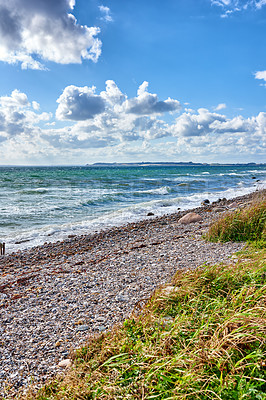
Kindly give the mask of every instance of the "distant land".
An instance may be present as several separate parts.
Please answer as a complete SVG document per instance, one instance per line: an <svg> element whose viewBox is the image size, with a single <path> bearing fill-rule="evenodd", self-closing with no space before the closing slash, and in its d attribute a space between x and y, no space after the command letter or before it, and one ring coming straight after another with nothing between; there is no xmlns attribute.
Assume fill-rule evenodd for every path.
<svg viewBox="0 0 266 400"><path fill-rule="evenodd" d="M204 163L182 162L147 162L125 163L119 163L115 162L113 163L100 163L86 164L86 166L99 167L115 167L128 166L135 167L156 166L266 166L266 163L239 163L235 164L227 163L223 164L217 163Z"/></svg>

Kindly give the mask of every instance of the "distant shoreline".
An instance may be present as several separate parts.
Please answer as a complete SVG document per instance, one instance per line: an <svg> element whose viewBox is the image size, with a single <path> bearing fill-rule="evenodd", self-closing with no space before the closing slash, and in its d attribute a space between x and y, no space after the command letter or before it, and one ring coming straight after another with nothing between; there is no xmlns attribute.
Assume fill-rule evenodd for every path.
<svg viewBox="0 0 266 400"><path fill-rule="evenodd" d="M192 166L202 166L206 167L217 166L227 166L225 167L232 166L266 166L266 163L235 163L237 164L225 163L222 164L218 163L204 163L182 162L143 162L137 163L139 162L133 163L135 162L125 163L116 163L118 162L110 163L103 163L97 162L99 163L87 164L85 165L88 166L92 167L107 166L118 166L116 167L127 166L141 167L150 166L183 166L187 167Z"/></svg>
<svg viewBox="0 0 266 400"><path fill-rule="evenodd" d="M79 164L68 165L64 164L52 165L11 165L0 165L0 168L50 168L64 167L65 168L70 167L68 168L79 167L77 168L84 167L121 167L125 166L132 167L158 166L182 166L186 167L193 166L198 167L196 166L210 167L223 166L228 167L248 166L252 167L261 166L265 166L266 168L266 163L256 163L252 162L248 163L205 163L183 162L158 162L131 162L117 163L119 162L108 163L100 162L83 164L77 165Z"/></svg>

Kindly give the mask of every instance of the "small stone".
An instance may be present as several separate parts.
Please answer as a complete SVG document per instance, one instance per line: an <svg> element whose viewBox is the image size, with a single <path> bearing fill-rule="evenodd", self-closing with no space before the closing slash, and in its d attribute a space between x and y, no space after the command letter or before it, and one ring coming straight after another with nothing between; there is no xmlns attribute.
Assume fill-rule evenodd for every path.
<svg viewBox="0 0 266 400"><path fill-rule="evenodd" d="M183 224L188 224L197 222L202 221L202 217L198 214L193 212L191 212L187 214L180 219L179 222Z"/></svg>
<svg viewBox="0 0 266 400"><path fill-rule="evenodd" d="M77 331L85 331L89 330L89 326L87 325L81 325L77 327L76 330Z"/></svg>
<svg viewBox="0 0 266 400"><path fill-rule="evenodd" d="M98 331L100 331L101 332L106 330L106 327L102 325L101 325L97 327Z"/></svg>
<svg viewBox="0 0 266 400"><path fill-rule="evenodd" d="M171 316L167 316L163 318L162 321L162 325L164 328L167 327L171 326L173 324L174 320Z"/></svg>
<svg viewBox="0 0 266 400"><path fill-rule="evenodd" d="M59 368L60 367L63 368L67 368L71 366L72 364L72 363L71 359L65 359L61 361L58 363Z"/></svg>
<svg viewBox="0 0 266 400"><path fill-rule="evenodd" d="M210 201L207 199L206 199L202 201L201 204L202 205L204 206L210 204Z"/></svg>
<svg viewBox="0 0 266 400"><path fill-rule="evenodd" d="M218 213L219 212L227 211L225 210L227 209L220 207L215 207L213 210L213 211Z"/></svg>
<svg viewBox="0 0 266 400"><path fill-rule="evenodd" d="M82 320L78 320L73 323L76 325L84 325L84 321Z"/></svg>
<svg viewBox="0 0 266 400"><path fill-rule="evenodd" d="M98 322L102 322L105 321L105 317L101 316L97 316L99 317L95 318Z"/></svg>
<svg viewBox="0 0 266 400"><path fill-rule="evenodd" d="M228 206L231 210L232 209L237 208L238 207L238 203L236 202L234 202L232 203Z"/></svg>
<svg viewBox="0 0 266 400"><path fill-rule="evenodd" d="M154 213L150 212L149 213L148 211L147 216L154 216Z"/></svg>
<svg viewBox="0 0 266 400"><path fill-rule="evenodd" d="M127 296L121 295L116 297L117 301L125 302L129 301L129 297Z"/></svg>
<svg viewBox="0 0 266 400"><path fill-rule="evenodd" d="M162 289L163 296L164 295L168 295L174 292L177 292L178 290L179 289L174 286L168 286Z"/></svg>

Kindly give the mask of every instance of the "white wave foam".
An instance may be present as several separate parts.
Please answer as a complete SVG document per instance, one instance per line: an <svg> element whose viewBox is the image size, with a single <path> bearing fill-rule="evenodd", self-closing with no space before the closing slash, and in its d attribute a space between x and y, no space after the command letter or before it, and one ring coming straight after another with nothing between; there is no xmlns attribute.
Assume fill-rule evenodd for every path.
<svg viewBox="0 0 266 400"><path fill-rule="evenodd" d="M248 174L250 174L254 176L256 174L265 174L266 170L249 170L245 172Z"/></svg>
<svg viewBox="0 0 266 400"><path fill-rule="evenodd" d="M156 194L165 195L171 192L171 188L167 186L164 186L156 189L152 189L140 191L135 192L137 193L145 193Z"/></svg>

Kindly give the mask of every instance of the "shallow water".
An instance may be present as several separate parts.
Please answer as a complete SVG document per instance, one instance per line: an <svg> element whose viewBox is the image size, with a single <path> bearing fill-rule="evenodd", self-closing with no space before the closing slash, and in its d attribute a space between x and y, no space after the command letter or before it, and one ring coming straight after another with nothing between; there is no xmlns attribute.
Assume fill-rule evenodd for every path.
<svg viewBox="0 0 266 400"><path fill-rule="evenodd" d="M223 197L230 198L248 193L265 186L266 178L266 166L244 166L155 166L135 167L0 167L0 182L1 186L0 195L0 241L6 242L7 252L34 246L49 241L61 240L71 234L84 234L142 219L147 217L147 213L151 212L157 216L199 206L202 200L206 198L213 201Z"/></svg>

